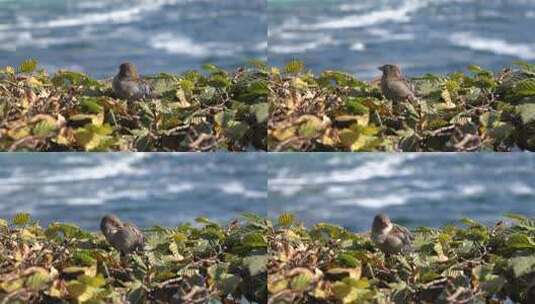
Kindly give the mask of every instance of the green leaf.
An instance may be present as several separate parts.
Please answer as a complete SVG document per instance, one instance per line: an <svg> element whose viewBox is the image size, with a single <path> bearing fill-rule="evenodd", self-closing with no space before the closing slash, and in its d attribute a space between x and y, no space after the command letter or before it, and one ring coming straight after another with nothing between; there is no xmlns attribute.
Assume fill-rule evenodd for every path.
<svg viewBox="0 0 535 304"><path fill-rule="evenodd" d="M513 64L519 66L523 72L533 74L535 75L535 64L532 64L525 61L514 61Z"/></svg>
<svg viewBox="0 0 535 304"><path fill-rule="evenodd" d="M509 264L513 270L513 272L516 278L519 278L534 271L535 271L535 255L533 255L529 256L515 257L510 259Z"/></svg>
<svg viewBox="0 0 535 304"><path fill-rule="evenodd" d="M343 253L339 254L338 254L336 258L337 263L347 267L356 267L360 265L360 262L356 258L349 254Z"/></svg>
<svg viewBox="0 0 535 304"><path fill-rule="evenodd" d="M312 282L313 277L311 273L308 273L304 272L294 277L290 283L291 288L297 290L304 290L308 288Z"/></svg>
<svg viewBox="0 0 535 304"><path fill-rule="evenodd" d="M43 271L37 271L26 279L26 286L31 289L35 290L39 290L45 286L50 280L49 276L43 268Z"/></svg>
<svg viewBox="0 0 535 304"><path fill-rule="evenodd" d="M243 244L248 247L253 248L265 248L267 247L267 243L264 237L261 233L256 232L252 232L245 235L243 240Z"/></svg>
<svg viewBox="0 0 535 304"><path fill-rule="evenodd" d="M32 73L37 68L38 62L37 60L33 59L29 59L22 62L19 67L19 72L24 73Z"/></svg>
<svg viewBox="0 0 535 304"><path fill-rule="evenodd" d="M113 138L108 135L112 134L113 130L110 126L106 124L99 126L93 124L89 124L82 128L76 129L75 134L76 139L78 144L82 147L87 151L99 151L106 150L113 142Z"/></svg>
<svg viewBox="0 0 535 304"><path fill-rule="evenodd" d="M369 108L365 106L361 103L361 99L357 98L348 98L345 103L345 106L348 113L354 115L363 115L369 113Z"/></svg>
<svg viewBox="0 0 535 304"><path fill-rule="evenodd" d="M204 64L202 67L202 69L208 72L212 73L216 73L221 71L221 69L215 65L213 64Z"/></svg>
<svg viewBox="0 0 535 304"><path fill-rule="evenodd" d="M29 224L31 220L31 216L27 213L18 213L13 217L12 222L14 225L21 226Z"/></svg>
<svg viewBox="0 0 535 304"><path fill-rule="evenodd" d="M507 242L507 246L511 248L516 250L525 249L535 249L535 242L532 238L525 234L519 233L515 233L510 236Z"/></svg>
<svg viewBox="0 0 535 304"><path fill-rule="evenodd" d="M46 137L48 136L57 129L57 127L55 123L51 121L44 119L40 121L39 121L34 127L32 131L33 134L38 137Z"/></svg>
<svg viewBox="0 0 535 304"><path fill-rule="evenodd" d="M295 217L293 214L287 213L283 213L278 217L278 221L279 225L287 227L291 226L294 222L295 221Z"/></svg>
<svg viewBox="0 0 535 304"><path fill-rule="evenodd" d="M513 90L514 93L521 96L535 96L535 79L531 78L529 78L523 80L516 84L515 88Z"/></svg>
<svg viewBox="0 0 535 304"><path fill-rule="evenodd" d="M284 69L286 73L293 74L297 74L303 71L305 67L304 62L299 60L295 60L295 59L290 61L285 65Z"/></svg>
<svg viewBox="0 0 535 304"><path fill-rule="evenodd" d="M82 109L85 113L93 113L97 114L103 111L103 107L98 99L90 97L84 97L80 103L80 105Z"/></svg>
<svg viewBox="0 0 535 304"><path fill-rule="evenodd" d="M195 218L195 221L198 223L208 225L216 225L218 224L208 219L207 217L202 216L200 217Z"/></svg>
<svg viewBox="0 0 535 304"><path fill-rule="evenodd" d="M528 103L516 106L516 111L519 115L523 124L528 124L534 121L535 121L535 104L529 103Z"/></svg>

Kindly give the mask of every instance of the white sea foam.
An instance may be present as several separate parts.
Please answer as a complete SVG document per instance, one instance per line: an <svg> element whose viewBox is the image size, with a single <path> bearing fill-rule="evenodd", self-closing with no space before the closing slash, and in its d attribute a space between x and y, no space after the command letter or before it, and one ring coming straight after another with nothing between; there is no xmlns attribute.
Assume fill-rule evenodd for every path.
<svg viewBox="0 0 535 304"><path fill-rule="evenodd" d="M283 54L300 53L312 50L317 49L323 46L332 45L336 44L335 40L331 36L323 35L325 36L317 37L313 40L306 42L296 43L298 42L293 42L285 44L270 45L269 51L273 53L279 54Z"/></svg>
<svg viewBox="0 0 535 304"><path fill-rule="evenodd" d="M105 34L96 32L90 26L77 31L74 35L66 35L58 36L54 33L48 33L48 35L38 34L35 33L30 30L23 30L19 32L15 31L7 31L0 34L0 50L13 51L23 47L47 48L51 46L61 46L85 43L92 43L99 40L113 39L126 36L135 37L137 33L133 33L131 28L118 28Z"/></svg>
<svg viewBox="0 0 535 304"><path fill-rule="evenodd" d="M22 185L10 184L3 184L1 185L0 186L0 195L2 195L4 197L9 194L22 190L23 190L24 187Z"/></svg>
<svg viewBox="0 0 535 304"><path fill-rule="evenodd" d="M72 197L74 198L69 198L64 202L61 204L65 203L66 205L77 206L85 206L96 205L100 205L104 204L105 200L100 197Z"/></svg>
<svg viewBox="0 0 535 304"><path fill-rule="evenodd" d="M400 168L405 161L415 158L418 155L388 155L388 157L379 157L368 161L362 165L352 169L346 170L337 170L328 174L312 175L309 177L303 177L294 181L296 183L305 185L307 184L342 183L348 183L372 179L380 177L407 176L413 172L410 168Z"/></svg>
<svg viewBox="0 0 535 304"><path fill-rule="evenodd" d="M91 192L89 196L67 197L65 201L60 204L64 203L67 205L102 205L109 201L122 199L130 201L137 200L144 200L150 195L147 191L139 189L134 189L118 190L113 188L111 189L102 189L95 192Z"/></svg>
<svg viewBox="0 0 535 304"><path fill-rule="evenodd" d="M468 32L453 33L449 38L450 42L455 45L468 48L474 50L487 52L499 55L505 55L517 57L526 60L531 60L535 59L535 44L528 44L510 43L505 40L480 37Z"/></svg>
<svg viewBox="0 0 535 304"><path fill-rule="evenodd" d="M307 26L313 29L331 29L354 28L364 27L387 22L407 22L411 20L410 15L415 12L426 6L428 1L422 0L409 0L404 2L401 6L393 8L386 8L382 10L374 11L368 13L356 15L350 15L345 17L319 22L319 23Z"/></svg>
<svg viewBox="0 0 535 304"><path fill-rule="evenodd" d="M484 193L486 189L483 185L478 185L475 184L471 185L467 185L461 186L459 187L459 191L461 195L470 197L477 196Z"/></svg>
<svg viewBox="0 0 535 304"><path fill-rule="evenodd" d="M279 193L284 196L292 196L300 191L305 187L311 185L327 185L333 183L344 183L348 184L360 182L377 178L385 178L397 176L407 176L413 174L413 169L401 166L406 161L420 156L417 154L405 154L401 155L390 155L387 157L380 157L368 160L362 165L352 169L332 171L328 173L321 172L321 174L308 173L298 176L289 176L284 171L280 173L275 177L270 179L268 188L270 192L274 191Z"/></svg>
<svg viewBox="0 0 535 304"><path fill-rule="evenodd" d="M160 10L163 6L177 3L177 0L153 0L151 1L142 1L127 8L118 9L105 12L96 12L77 15L76 16L62 17L55 19L42 22L30 22L25 24L31 26L31 28L50 28L71 27L102 24L113 24L130 23L138 20L142 18L143 14Z"/></svg>
<svg viewBox="0 0 535 304"><path fill-rule="evenodd" d="M91 164L93 160L90 158L86 156L68 153L65 158L60 159L61 164L74 165L84 165Z"/></svg>
<svg viewBox="0 0 535 304"><path fill-rule="evenodd" d="M534 189L531 187L523 183L516 183L509 186L509 190L512 194L517 195L531 195L535 193Z"/></svg>
<svg viewBox="0 0 535 304"><path fill-rule="evenodd" d="M371 4L369 3L345 3L338 6L339 11L345 12L349 12L362 11L370 8Z"/></svg>
<svg viewBox="0 0 535 304"><path fill-rule="evenodd" d="M185 182L187 183L181 183L179 184L175 183L171 183L167 185L166 189L168 193L179 193L191 191L195 189L195 185L193 183L189 183Z"/></svg>
<svg viewBox="0 0 535 304"><path fill-rule="evenodd" d="M195 42L189 37L180 34L172 33L162 33L155 36L150 39L150 46L156 49L162 50L170 54L180 55L184 55L201 58L210 56L229 57L235 56L236 54L244 51L244 47L232 43L222 42ZM253 48L264 47L264 45L253 45Z"/></svg>
<svg viewBox="0 0 535 304"><path fill-rule="evenodd" d="M328 186L326 190L326 194L333 196L345 196L350 192L347 186Z"/></svg>
<svg viewBox="0 0 535 304"><path fill-rule="evenodd" d="M358 51L363 51L367 48L366 47L364 43L356 42L358 43L353 43L350 47L351 50Z"/></svg>
<svg viewBox="0 0 535 304"><path fill-rule="evenodd" d="M281 194L283 196L289 197L293 196L303 190L303 187L299 185L281 185L283 184L278 185L274 185L270 184L268 187L268 191L271 193L273 192L277 192Z"/></svg>
<svg viewBox="0 0 535 304"><path fill-rule="evenodd" d="M399 193L395 193L397 194L392 194L381 196L374 197L358 198L346 200L338 200L334 202L335 205L342 206L359 206L363 207L376 209L383 208L388 206L403 205L409 201L410 197L406 195L403 195Z"/></svg>
<svg viewBox="0 0 535 304"><path fill-rule="evenodd" d="M134 165L139 161L149 156L148 154L140 153L131 153L118 159L116 158L103 159L100 164L92 167L76 168L52 174L41 179L42 182L49 183L72 182L88 180L96 180L108 178L120 175L140 175L145 174L143 170L135 168Z"/></svg>
<svg viewBox="0 0 535 304"><path fill-rule="evenodd" d="M260 191L250 190L246 188L244 184L238 181L232 181L227 183L219 185L219 189L225 193L228 194L235 195L239 195L248 198L267 198L267 193Z"/></svg>

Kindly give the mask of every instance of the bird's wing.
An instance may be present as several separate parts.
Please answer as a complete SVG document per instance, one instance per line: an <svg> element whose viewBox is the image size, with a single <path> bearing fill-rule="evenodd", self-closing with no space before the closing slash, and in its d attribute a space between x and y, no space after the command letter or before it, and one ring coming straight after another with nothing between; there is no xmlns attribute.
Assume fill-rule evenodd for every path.
<svg viewBox="0 0 535 304"><path fill-rule="evenodd" d="M390 81L388 85L390 89L390 90L395 91L403 95L403 97L407 98L414 97L414 95L407 84L403 81Z"/></svg>
<svg viewBox="0 0 535 304"><path fill-rule="evenodd" d="M136 237L137 242L142 248L144 245L144 236L142 232L134 225L130 223L125 223L124 225L125 229L127 229L131 231Z"/></svg>
<svg viewBox="0 0 535 304"><path fill-rule="evenodd" d="M152 97L152 92L153 90L151 86L148 82L144 81L140 81L139 86L139 92L143 97L144 98L148 98Z"/></svg>
<svg viewBox="0 0 535 304"><path fill-rule="evenodd" d="M392 232L402 239L404 243L410 245L412 240L414 240L414 238L409 230L405 227L398 225L395 224L393 228Z"/></svg>
<svg viewBox="0 0 535 304"><path fill-rule="evenodd" d="M405 84L409 89L413 95L416 95L416 87L414 83L408 79L406 78L402 78L402 79Z"/></svg>

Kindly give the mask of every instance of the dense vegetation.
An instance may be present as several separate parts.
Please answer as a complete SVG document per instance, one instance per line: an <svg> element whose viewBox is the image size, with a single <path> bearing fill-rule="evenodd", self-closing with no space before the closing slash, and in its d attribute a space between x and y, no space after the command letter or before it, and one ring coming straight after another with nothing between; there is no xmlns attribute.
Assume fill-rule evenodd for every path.
<svg viewBox="0 0 535 304"><path fill-rule="evenodd" d="M160 98L128 103L114 97L109 80L98 81L78 72L60 71L51 76L37 68L37 62L29 59L17 68L7 67L0 70L0 150L5 151L254 151L262 150L281 151L498 151L535 150L535 65L522 62L515 63L517 68L494 73L475 66L469 66L470 74L428 75L410 79L418 100L393 105L382 96L377 80L367 83L341 71L325 71L318 75L306 71L303 62L293 61L282 69L270 68L260 62L251 62L249 67L228 72L211 65L204 65L204 72L190 71L180 75L162 74L145 77Z"/></svg>
<svg viewBox="0 0 535 304"><path fill-rule="evenodd" d="M267 243L265 233L271 229L269 221L255 215L244 215L243 220L236 220L223 227L204 218L196 219L201 228L186 223L174 228L153 227L145 231L145 247L143 252L120 258L119 253L110 247L101 234L84 231L72 224L54 223L45 228L40 227L28 214L18 214L10 221L0 220L0 303L209 303L263 303L267 301L266 281Z"/></svg>
<svg viewBox="0 0 535 304"><path fill-rule="evenodd" d="M163 74L146 77L146 81L151 84L159 98L130 103L113 97L110 80L101 81L93 79L84 74L70 71L60 71L50 76L43 70L39 70L36 60L24 61L17 69L8 66L0 70L0 151L221 151L257 151L266 149L266 126L268 117L267 88L268 75L263 64L259 62L251 62L250 67L228 72L212 65L204 65L204 72L190 71L181 75Z"/></svg>
<svg viewBox="0 0 535 304"><path fill-rule="evenodd" d="M269 303L535 303L535 221L516 215L509 215L513 222L500 222L493 227L488 227L468 219L463 220L464 228L448 225L441 229L419 228L414 233L413 252L405 255L386 256L375 247L366 234L354 234L336 225L318 224L308 229L296 223L292 215L284 214L279 218L279 222L269 240L270 258L268 265L268 281Z"/></svg>
<svg viewBox="0 0 535 304"><path fill-rule="evenodd" d="M516 61L516 69L506 69L496 74L476 66L469 66L469 74L459 72L443 76L429 74L410 80L417 97L416 101L393 104L382 96L378 80L367 82L361 81L349 74L338 71L325 71L318 75L306 71L303 63L296 60L289 63L283 69L273 68L270 74L270 118L268 124L268 150L273 151L487 151L535 150L535 65Z"/></svg>

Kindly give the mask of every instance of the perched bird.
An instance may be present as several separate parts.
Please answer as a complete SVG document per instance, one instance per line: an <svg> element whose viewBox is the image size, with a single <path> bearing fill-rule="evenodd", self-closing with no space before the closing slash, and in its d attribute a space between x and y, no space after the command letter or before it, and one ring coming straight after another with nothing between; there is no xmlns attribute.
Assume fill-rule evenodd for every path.
<svg viewBox="0 0 535 304"><path fill-rule="evenodd" d="M384 96L395 103L406 101L411 101L415 100L415 95L411 89L409 84L407 80L402 76L400 68L396 65L388 64L378 68L383 72L380 84L381 89Z"/></svg>
<svg viewBox="0 0 535 304"><path fill-rule="evenodd" d="M140 77L134 64L126 62L120 65L119 69L119 73L113 78L112 87L114 92L117 97L131 101L140 100L140 99L149 98L152 96L152 90L149 84L143 81Z"/></svg>
<svg viewBox="0 0 535 304"><path fill-rule="evenodd" d="M107 215L102 218L100 226L102 232L109 243L121 253L121 256L125 256L130 253L143 248L144 244L144 237L142 233L135 225L128 223L123 223L116 215Z"/></svg>
<svg viewBox="0 0 535 304"><path fill-rule="evenodd" d="M371 231L371 238L378 248L386 254L394 254L409 251L411 247L412 236L408 229L399 225L393 224L388 216L383 214L377 214L374 219Z"/></svg>

